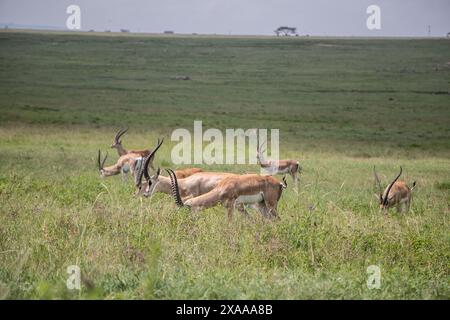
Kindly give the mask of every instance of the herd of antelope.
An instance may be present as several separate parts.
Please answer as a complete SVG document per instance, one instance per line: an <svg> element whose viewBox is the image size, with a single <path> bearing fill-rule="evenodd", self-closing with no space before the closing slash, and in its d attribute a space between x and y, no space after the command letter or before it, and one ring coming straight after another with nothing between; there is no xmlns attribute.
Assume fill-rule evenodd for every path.
<svg viewBox="0 0 450 320"><path fill-rule="evenodd" d="M121 173L125 178L129 172L134 178L136 188L135 195L148 197L157 191L171 195L179 207L187 207L194 211L198 211L221 204L227 209L229 221L231 219L235 208L247 215L246 206L252 207L257 210L266 218L278 218L277 207L283 191L288 186L284 175L281 181L272 176L280 174L291 176L296 190L299 179L298 175L302 170L298 161L293 159L273 161L264 159L262 145L257 145L257 159L258 163L266 174L240 174L225 172L205 172L199 168L190 168L174 171L169 168L165 169L167 176L162 176L160 168L155 169L153 163L156 153L163 143L164 139L159 140L154 149L134 150L128 150L123 147L121 138L129 129L122 129L117 133L111 146L117 150L119 158L115 164L110 166L105 166L108 153L101 161L101 150L98 151L98 169L102 177L113 176ZM405 182L398 180L402 173L402 169L400 166L400 172L388 186L382 191L381 183L374 166L373 170L376 183L380 193L375 195L379 201L380 209L386 213L389 208L396 207L398 212L408 211L411 203L412 193L416 183L410 188ZM149 166L154 174L149 174Z"/></svg>

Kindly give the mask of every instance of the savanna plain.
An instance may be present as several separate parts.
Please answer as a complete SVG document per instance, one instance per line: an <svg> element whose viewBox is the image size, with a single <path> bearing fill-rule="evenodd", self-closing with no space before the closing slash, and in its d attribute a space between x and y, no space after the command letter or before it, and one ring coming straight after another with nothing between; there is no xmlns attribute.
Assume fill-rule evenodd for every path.
<svg viewBox="0 0 450 320"><path fill-rule="evenodd" d="M446 39L427 39L165 36L151 35L0 31L0 299L443 299L450 299L450 222L450 41ZM248 218L236 211L231 222L226 219L226 210L220 206L197 213L176 206L169 195L158 193L150 198L133 197L133 179L124 180L121 176L100 179L96 164L97 150L109 151L108 165L119 158L110 146L118 128L130 127L122 142L127 149L153 148L159 136L166 139L155 159L155 166L177 169L171 160L171 132L178 128L193 129L193 120L203 120L203 128L253 128L280 129L280 156L299 160L303 169L297 193L290 179L278 205L279 220L268 221L252 210ZM409 185L416 181L410 212L380 214L372 168L375 164L385 187L403 166L403 178ZM259 172L257 165L200 165L205 170L240 172ZM81 267L81 290L70 290L65 286L71 264ZM369 290L367 268L373 264L381 270L380 288ZM192 80L173 80L180 75L188 75Z"/></svg>

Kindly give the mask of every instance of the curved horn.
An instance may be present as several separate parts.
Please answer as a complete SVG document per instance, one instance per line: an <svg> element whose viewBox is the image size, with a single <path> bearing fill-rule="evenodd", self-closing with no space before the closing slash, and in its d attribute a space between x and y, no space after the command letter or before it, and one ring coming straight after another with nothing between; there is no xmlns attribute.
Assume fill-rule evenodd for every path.
<svg viewBox="0 0 450 320"><path fill-rule="evenodd" d="M167 172L170 179L171 185L171 192L174 199L177 205L178 205L178 200L176 196L176 192L174 186L174 180L170 171L168 170L170 169L165 169L166 173Z"/></svg>
<svg viewBox="0 0 450 320"><path fill-rule="evenodd" d="M108 156L108 152L107 151L105 157L102 162L102 164L101 162L102 168L103 168Z"/></svg>
<svg viewBox="0 0 450 320"><path fill-rule="evenodd" d="M386 205L388 201L388 199L389 193L391 189L394 184L398 179L402 173L402 168L400 165L400 172L396 177L391 183L386 191L385 198L384 196L383 204Z"/></svg>
<svg viewBox="0 0 450 320"><path fill-rule="evenodd" d="M378 187L379 191L379 193L381 196L382 198L382 189L380 180L376 172L375 167L374 165L373 169L375 180L376 183Z"/></svg>
<svg viewBox="0 0 450 320"><path fill-rule="evenodd" d="M117 133L115 137L115 143L119 143L119 139L127 132L129 128L128 127L124 129L120 129Z"/></svg>
<svg viewBox="0 0 450 320"><path fill-rule="evenodd" d="M284 187L287 188L287 182L285 174L282 179L283 183L284 183Z"/></svg>
<svg viewBox="0 0 450 320"><path fill-rule="evenodd" d="M101 152L99 148L98 153L98 157L97 162L98 166L98 170L101 171L102 168L101 163Z"/></svg>
<svg viewBox="0 0 450 320"><path fill-rule="evenodd" d="M142 176L145 175L145 177L148 181L150 177L148 171L148 166L150 162L150 161L154 156L154 155L160 147L162 144L164 140L164 138L160 141L159 137L158 140L158 144L156 148L144 158L143 163L141 167L141 169L138 173L138 175L136 181L136 185L141 185L142 181Z"/></svg>
<svg viewBox="0 0 450 320"><path fill-rule="evenodd" d="M184 204L182 200L180 195L178 183L176 175L171 169L166 169L167 173L168 172L171 182L172 192L172 196L174 197L176 204L180 207L184 206Z"/></svg>
<svg viewBox="0 0 450 320"><path fill-rule="evenodd" d="M173 186L174 182L173 178L170 171L168 170L170 169L164 169L168 174L171 182L171 186ZM172 190L173 192L173 187Z"/></svg>
<svg viewBox="0 0 450 320"><path fill-rule="evenodd" d="M260 146L259 148L260 152L264 153L265 149L263 151L263 147L266 143L266 141L264 141Z"/></svg>
<svg viewBox="0 0 450 320"><path fill-rule="evenodd" d="M153 159L155 154L161 146L164 140L164 138L161 139L161 141L158 137L158 142L156 147L146 158L145 166L144 166L147 173L146 173L148 176L148 165L151 159Z"/></svg>
<svg viewBox="0 0 450 320"><path fill-rule="evenodd" d="M105 156L105 157L102 162L101 159L101 152L99 148L98 153L98 158L97 160L98 164L98 168L100 172L101 172L103 168L107 158L108 154L107 152Z"/></svg>
<svg viewBox="0 0 450 320"><path fill-rule="evenodd" d="M161 170L158 166L158 168L156 172L156 175L155 175L157 179L159 177ZM149 178L150 180L150 177Z"/></svg>

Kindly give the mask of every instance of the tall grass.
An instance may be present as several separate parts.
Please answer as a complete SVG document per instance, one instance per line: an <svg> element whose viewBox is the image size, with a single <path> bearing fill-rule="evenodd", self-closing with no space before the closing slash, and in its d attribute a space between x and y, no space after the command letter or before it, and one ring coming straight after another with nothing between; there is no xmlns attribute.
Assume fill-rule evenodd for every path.
<svg viewBox="0 0 450 320"><path fill-rule="evenodd" d="M5 298L254 298L448 298L449 225L448 190L441 186L450 181L447 159L362 159L329 154L303 153L301 160L304 168L298 194L290 187L284 193L279 205L280 222L267 222L255 211L249 219L236 212L231 223L227 223L225 208L218 207L194 214L185 209L178 209L169 195L156 194L150 199L134 198L131 178L126 184L119 176L100 180L95 169L95 145L108 145L108 137L101 137L95 142L83 143L88 130L54 131L45 138L65 141L64 152L59 145L40 144L42 137L30 134L18 149L14 137L21 141L22 129L2 129L2 136L10 137L10 144L2 144L2 173L0 181L0 214L1 296ZM409 182L418 180L411 212L401 215L392 210L387 216L379 213L371 169L373 164L377 164L386 184L401 163L406 170L404 178ZM68 265L79 265L82 272L82 290L73 292L66 288L67 270ZM381 288L369 290L366 285L368 265L378 265L382 272ZM157 163L170 159L169 141L158 154ZM144 145L148 138L139 137L136 142ZM92 136L98 131L91 128ZM151 141L157 135L149 135Z"/></svg>

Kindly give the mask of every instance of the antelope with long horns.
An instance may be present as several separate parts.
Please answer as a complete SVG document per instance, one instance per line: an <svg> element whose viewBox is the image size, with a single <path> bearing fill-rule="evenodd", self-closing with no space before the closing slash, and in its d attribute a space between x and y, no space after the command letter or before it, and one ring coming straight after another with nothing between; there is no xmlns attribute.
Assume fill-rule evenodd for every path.
<svg viewBox="0 0 450 320"><path fill-rule="evenodd" d="M131 173L135 178L135 182L138 175L136 174L140 171L139 169L142 165L144 159L147 159L147 166L151 161L153 159L156 152L163 143L164 139L160 141L158 138L158 143L157 147L144 158L134 153L129 153L121 156L115 164L111 166L105 167L104 165L106 161L108 154L106 154L102 162L101 159L101 150L98 151L98 169L102 177L106 177L119 174L127 167L130 169Z"/></svg>
<svg viewBox="0 0 450 320"><path fill-rule="evenodd" d="M217 172L198 172L202 170L195 167L174 172L175 176L179 179L180 193L183 198L190 197L195 197L210 191L212 189L224 178L235 175L231 173ZM155 192L162 192L167 194L171 194L172 190L170 178L160 175L161 171L159 168L154 175L150 176L148 171L149 155L143 161L142 165L137 174L136 181L136 195L142 194L147 197ZM191 175L186 177L188 172L196 172ZM145 182L143 182L143 177L145 177Z"/></svg>
<svg viewBox="0 0 450 320"><path fill-rule="evenodd" d="M108 152L101 162L101 152L102 151L98 150L98 157L97 161L99 173L100 173L101 177L107 177L119 174L119 173L126 174L129 170L133 176L136 172L136 164L142 161L142 157L137 157L133 154L127 154L120 157L114 165L108 166L105 167L105 163L108 156Z"/></svg>
<svg viewBox="0 0 450 320"><path fill-rule="evenodd" d="M264 171L271 175L282 174L288 174L293 178L295 189L298 185L298 174L302 169L299 163L299 161L290 159L284 160L265 160L263 153L266 151L262 149L263 144L257 146L257 160L260 167L264 169Z"/></svg>
<svg viewBox="0 0 450 320"><path fill-rule="evenodd" d="M128 154L133 154L137 156L135 157L145 157L149 154L150 154L152 150L151 149L137 150L128 150L124 148L122 144L121 137L127 132L129 128L124 128L126 129L121 129L117 132L112 145L111 144L111 148L115 148L117 150L118 154L120 157ZM149 166L154 170L153 163L153 158L151 158Z"/></svg>
<svg viewBox="0 0 450 320"><path fill-rule="evenodd" d="M373 171L374 171L375 181L377 185L379 190L379 194L375 196L379 199L380 203L380 208L383 212L387 213L388 209L395 206L398 212L402 212L405 207L407 213L410 208L412 196L412 190L416 187L416 182L414 181L411 189L404 181L398 180L402 173L402 167L400 167L400 172L389 185L385 189L383 193L382 190L381 183L374 166Z"/></svg>
<svg viewBox="0 0 450 320"><path fill-rule="evenodd" d="M177 178L173 172L169 168L169 176L172 181L172 194L177 205L181 207L186 206L190 208L195 212L221 204L227 208L229 222L232 218L233 212L235 207L245 204L256 205L265 218L277 218L277 205L283 190L287 187L285 177L282 183L271 176L263 176L255 174L248 174L228 177L219 182L215 188L205 194L183 201L181 197Z"/></svg>

